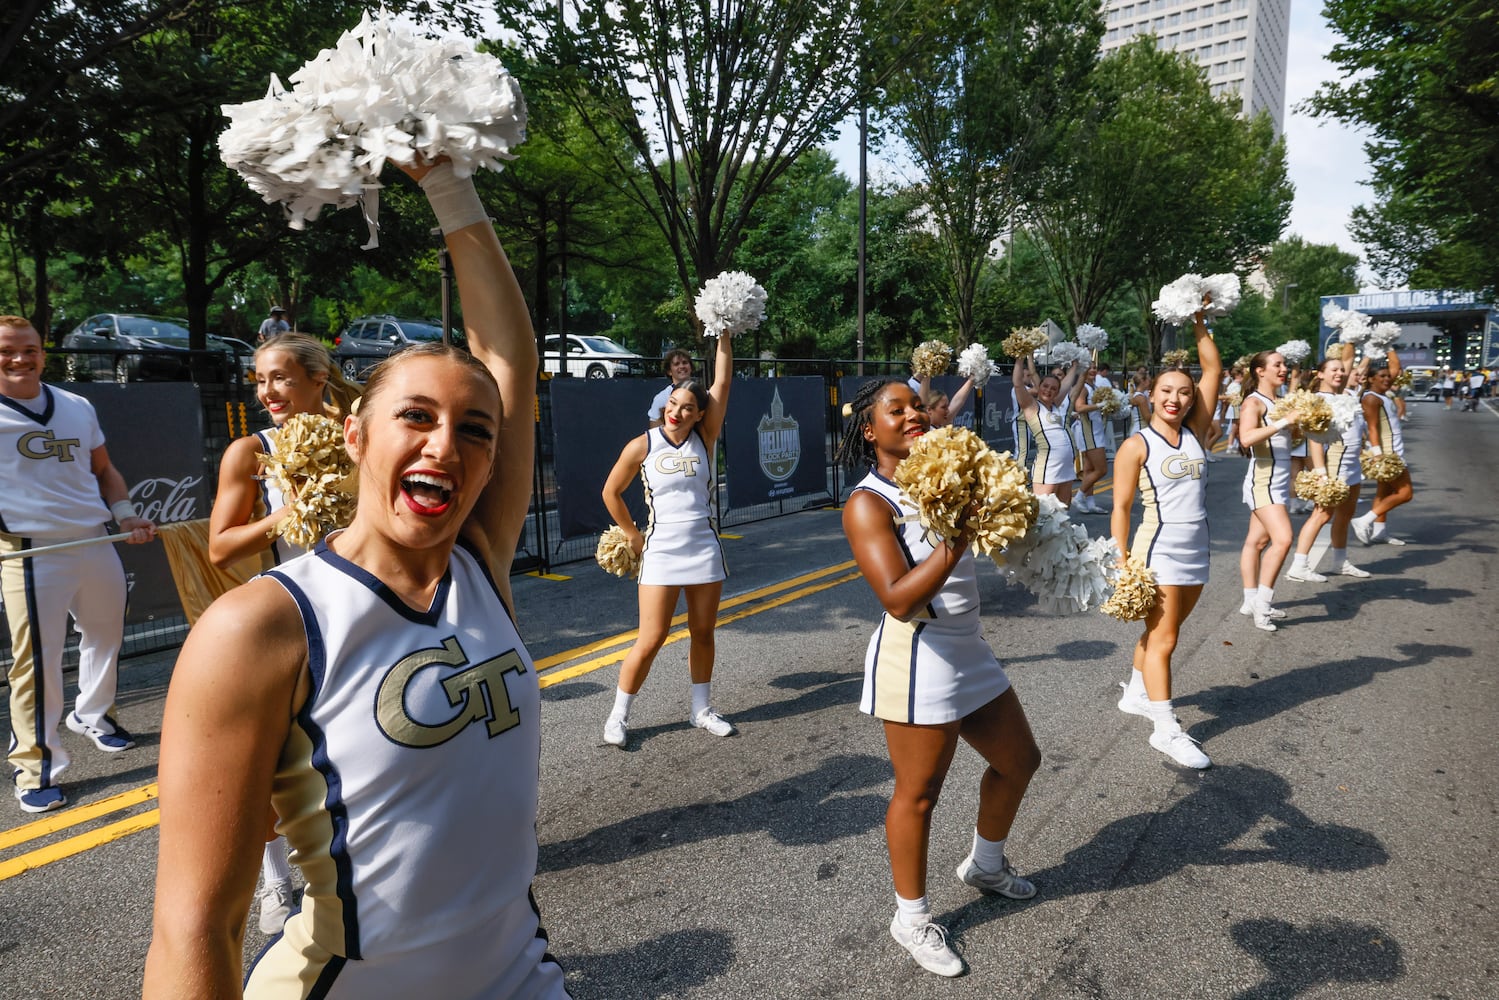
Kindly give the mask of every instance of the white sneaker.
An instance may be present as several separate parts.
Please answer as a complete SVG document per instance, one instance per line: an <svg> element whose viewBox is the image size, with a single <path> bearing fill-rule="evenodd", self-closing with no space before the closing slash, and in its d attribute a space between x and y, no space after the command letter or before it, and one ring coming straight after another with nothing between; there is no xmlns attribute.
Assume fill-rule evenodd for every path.
<svg viewBox="0 0 1499 1000"><path fill-rule="evenodd" d="M1032 883L1016 874L1008 859L1004 859L1000 872L990 872L978 866L970 854L956 870L957 877L965 883L987 894L996 894L1012 899L1028 899L1036 896L1036 888Z"/></svg>
<svg viewBox="0 0 1499 1000"><path fill-rule="evenodd" d="M1313 570L1309 567L1292 567L1286 574L1286 579L1302 582L1312 582L1317 583L1326 582L1327 577Z"/></svg>
<svg viewBox="0 0 1499 1000"><path fill-rule="evenodd" d="M695 727L705 730L716 736L725 737L732 735L736 732L735 727L710 707L699 712L691 718L691 724Z"/></svg>
<svg viewBox="0 0 1499 1000"><path fill-rule="evenodd" d="M1376 542L1382 542L1386 544L1398 546L1404 546L1408 544L1406 540L1397 537L1392 535L1387 535L1375 539Z"/></svg>
<svg viewBox="0 0 1499 1000"><path fill-rule="evenodd" d="M291 881L284 880L266 884L260 895L259 928L264 935L271 936L281 933L285 923L290 915L294 901L294 891Z"/></svg>
<svg viewBox="0 0 1499 1000"><path fill-rule="evenodd" d="M1365 545L1373 545L1372 534L1372 526L1373 520L1371 516L1356 517L1351 520L1350 525L1356 538Z"/></svg>
<svg viewBox="0 0 1499 1000"><path fill-rule="evenodd" d="M1196 769L1205 769L1211 766L1211 759L1202 752L1197 741L1178 728L1175 732L1165 733L1160 732L1152 733L1149 740L1152 747L1165 754L1181 765Z"/></svg>
<svg viewBox="0 0 1499 1000"><path fill-rule="evenodd" d="M606 721L603 736L605 743L614 746L621 747L625 746L627 738L627 725L625 717L611 714Z"/></svg>
<svg viewBox="0 0 1499 1000"><path fill-rule="evenodd" d="M1266 616L1273 620L1280 620L1287 618L1287 613L1280 609L1271 607L1266 610ZM1253 603L1241 603L1240 614L1246 616L1252 616L1256 614L1256 609Z"/></svg>
<svg viewBox="0 0 1499 1000"><path fill-rule="evenodd" d="M1124 689L1124 693L1117 703L1119 710L1126 713L1138 715L1149 718L1148 701L1148 695L1142 691L1137 694L1131 694L1127 682L1119 682L1120 687Z"/></svg>
<svg viewBox="0 0 1499 1000"><path fill-rule="evenodd" d="M909 927L903 926L898 915L892 919L890 930L892 937L908 951L918 964L928 971L944 977L956 977L964 971L963 960L948 946L946 929L931 920Z"/></svg>
<svg viewBox="0 0 1499 1000"><path fill-rule="evenodd" d="M1333 575L1340 575L1361 578L1370 578L1372 574L1346 561L1339 567L1331 571Z"/></svg>
<svg viewBox="0 0 1499 1000"><path fill-rule="evenodd" d="M1253 620L1254 626L1258 629L1269 632L1273 632L1277 631L1277 627L1274 622L1272 613L1274 609L1266 611L1255 610L1253 614Z"/></svg>

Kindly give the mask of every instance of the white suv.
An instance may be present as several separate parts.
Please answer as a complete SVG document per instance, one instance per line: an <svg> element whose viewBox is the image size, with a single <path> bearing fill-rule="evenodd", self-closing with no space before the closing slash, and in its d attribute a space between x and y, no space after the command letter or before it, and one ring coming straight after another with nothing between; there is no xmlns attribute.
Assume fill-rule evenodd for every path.
<svg viewBox="0 0 1499 1000"><path fill-rule="evenodd" d="M642 375L647 373L647 363L644 358L607 337L595 335L566 335L566 373L572 377L597 378L610 378L623 375ZM542 360L544 371L555 374L562 373L563 338L551 336L545 340Z"/></svg>

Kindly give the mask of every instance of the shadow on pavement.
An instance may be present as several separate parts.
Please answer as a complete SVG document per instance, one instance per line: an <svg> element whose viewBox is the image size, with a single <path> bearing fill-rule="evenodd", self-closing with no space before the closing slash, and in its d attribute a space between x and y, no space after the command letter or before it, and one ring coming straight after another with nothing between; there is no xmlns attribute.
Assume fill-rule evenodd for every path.
<svg viewBox="0 0 1499 1000"><path fill-rule="evenodd" d="M1439 658L1465 658L1474 655L1468 647L1405 642L1394 647L1402 658L1361 657L1325 662L1263 679L1248 685L1218 685L1196 693L1175 698L1175 705L1194 705L1214 717L1190 727L1190 736L1204 743L1231 728L1255 724L1306 702L1342 693L1367 684L1378 674L1427 664Z"/></svg>
<svg viewBox="0 0 1499 1000"><path fill-rule="evenodd" d="M1289 1000L1315 987L1331 983L1391 982L1405 975L1402 948L1377 926L1340 920L1321 921L1302 928L1282 920L1266 918L1240 921L1230 928L1234 943L1264 964L1268 980L1235 995L1234 1000Z"/></svg>
<svg viewBox="0 0 1499 1000"><path fill-rule="evenodd" d="M1121 818L1105 826L1085 844L1069 852L1058 866L1025 875L1038 886L1037 903L1157 883L1190 867L1219 867L1254 864L1282 865L1317 872L1351 872L1385 864L1390 858L1379 840L1367 832L1342 825L1317 823L1291 804L1291 785L1272 771L1248 765L1226 765L1180 777L1196 789L1165 810ZM1017 904L986 895L937 918L955 933L1000 918ZM1256 846L1229 846L1257 841Z"/></svg>
<svg viewBox="0 0 1499 1000"><path fill-rule="evenodd" d="M724 931L707 929L666 933L622 951L591 955L571 954L563 964L568 992L577 1000L604 998L611 1000L643 1000L682 995L691 988L722 976L728 969L734 957L732 937Z"/></svg>
<svg viewBox="0 0 1499 1000"><path fill-rule="evenodd" d="M560 871L587 864L603 865L714 838L763 830L781 845L822 844L871 831L882 824L887 804L886 794L843 795L850 790L876 787L892 779L890 762L881 757L861 754L832 756L811 771L781 780L734 800L710 801L650 811L594 830L576 839L540 845L538 872Z"/></svg>

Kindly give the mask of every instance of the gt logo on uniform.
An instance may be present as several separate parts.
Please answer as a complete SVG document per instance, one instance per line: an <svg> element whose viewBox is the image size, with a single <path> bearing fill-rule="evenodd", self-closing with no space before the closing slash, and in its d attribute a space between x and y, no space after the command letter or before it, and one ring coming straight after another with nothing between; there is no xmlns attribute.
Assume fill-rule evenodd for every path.
<svg viewBox="0 0 1499 1000"><path fill-rule="evenodd" d="M658 471L664 474L682 473L686 477L695 477L695 468L700 460L699 456L665 451L658 454L655 460L655 466Z"/></svg>
<svg viewBox="0 0 1499 1000"><path fill-rule="evenodd" d="M422 671L433 668L466 666L469 661L455 636L443 640L442 647L415 651L398 661L381 682L376 699L376 722L388 738L401 745L417 749L435 747L450 740L469 725L478 722L486 722L489 738L495 737L520 723L520 716L511 702L505 680L506 673L524 674L526 668L517 651L511 650L447 677L440 682L450 704L457 712L444 721L426 721L413 718L408 710L408 692Z"/></svg>
<svg viewBox="0 0 1499 1000"><path fill-rule="evenodd" d="M24 457L36 460L55 458L62 462L71 462L75 460L74 451L82 446L80 439L57 439L51 429L27 433L19 438L17 445L18 452Z"/></svg>

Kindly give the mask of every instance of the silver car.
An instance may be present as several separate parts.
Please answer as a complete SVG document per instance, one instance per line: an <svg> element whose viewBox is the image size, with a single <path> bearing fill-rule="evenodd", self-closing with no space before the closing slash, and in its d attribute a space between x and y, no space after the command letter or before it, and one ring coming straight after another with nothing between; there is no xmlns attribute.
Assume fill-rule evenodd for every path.
<svg viewBox="0 0 1499 1000"><path fill-rule="evenodd" d="M647 360L607 337L598 335L567 335L565 349L562 338L553 335L546 339L542 359L544 371L559 375L563 370L562 351L566 354L566 371L569 376L593 379L609 378L626 375L647 375Z"/></svg>

